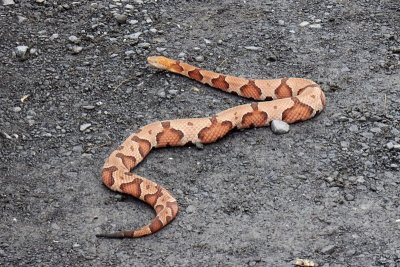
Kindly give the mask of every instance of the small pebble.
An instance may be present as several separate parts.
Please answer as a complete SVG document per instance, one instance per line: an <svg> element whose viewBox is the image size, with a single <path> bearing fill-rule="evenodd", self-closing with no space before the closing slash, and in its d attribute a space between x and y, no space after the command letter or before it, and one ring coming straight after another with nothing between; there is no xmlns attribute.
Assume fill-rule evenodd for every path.
<svg viewBox="0 0 400 267"><path fill-rule="evenodd" d="M19 59L23 60L27 59L27 53L29 49L29 47L27 46L21 45L23 46L17 46L15 50L15 54Z"/></svg>
<svg viewBox="0 0 400 267"><path fill-rule="evenodd" d="M202 56L196 56L195 59L195 61L199 62L203 62L204 61L204 57Z"/></svg>
<svg viewBox="0 0 400 267"><path fill-rule="evenodd" d="M283 134L289 132L290 128L289 124L286 123L286 122L278 120L273 120L271 123L271 130L276 134Z"/></svg>
<svg viewBox="0 0 400 267"><path fill-rule="evenodd" d="M16 3L12 0L3 0L3 4L4 6L9 5L13 5Z"/></svg>
<svg viewBox="0 0 400 267"><path fill-rule="evenodd" d="M129 20L128 23L132 25L134 25L138 23L138 20Z"/></svg>
<svg viewBox="0 0 400 267"><path fill-rule="evenodd" d="M91 105L84 105L86 106L82 106L82 108L87 110L91 110L95 108L95 106Z"/></svg>
<svg viewBox="0 0 400 267"><path fill-rule="evenodd" d="M77 152L80 153L84 150L83 149L82 145L77 145L73 147L72 150L73 152Z"/></svg>
<svg viewBox="0 0 400 267"><path fill-rule="evenodd" d="M386 146L389 150L393 149L394 145L392 142L388 142L386 145Z"/></svg>
<svg viewBox="0 0 400 267"><path fill-rule="evenodd" d="M261 47L253 46L245 46L245 49L253 51L258 51L263 49Z"/></svg>
<svg viewBox="0 0 400 267"><path fill-rule="evenodd" d="M200 150L204 149L204 144L199 142L195 142L194 145L195 143L196 148Z"/></svg>
<svg viewBox="0 0 400 267"><path fill-rule="evenodd" d="M350 132L357 132L358 130L358 126L354 124L349 127Z"/></svg>
<svg viewBox="0 0 400 267"><path fill-rule="evenodd" d="M31 48L29 51L30 54L33 55L37 56L38 54L38 49L36 48Z"/></svg>
<svg viewBox="0 0 400 267"><path fill-rule="evenodd" d="M135 54L135 51L131 50L127 50L126 52L125 50L125 55L128 56L133 55L131 54Z"/></svg>
<svg viewBox="0 0 400 267"><path fill-rule="evenodd" d="M71 50L73 54L79 54L83 49L83 47L74 45L75 46L73 46L69 49Z"/></svg>
<svg viewBox="0 0 400 267"><path fill-rule="evenodd" d="M140 43L136 45L140 48L148 49L146 48L148 48L152 45L151 44L146 42L142 42L144 43Z"/></svg>
<svg viewBox="0 0 400 267"><path fill-rule="evenodd" d="M349 146L349 142L345 141L341 141L340 143L342 148L348 148Z"/></svg>
<svg viewBox="0 0 400 267"><path fill-rule="evenodd" d="M310 28L318 29L322 28L321 24L310 24L309 27Z"/></svg>
<svg viewBox="0 0 400 267"><path fill-rule="evenodd" d="M81 40L77 37L73 35L71 36L69 36L68 39L71 43L78 44L79 44Z"/></svg>
<svg viewBox="0 0 400 267"><path fill-rule="evenodd" d="M162 47L161 47L157 47L156 50L158 52L163 52L167 49Z"/></svg>
<svg viewBox="0 0 400 267"><path fill-rule="evenodd" d="M211 44L213 42L211 40L204 38L205 43L207 44Z"/></svg>
<svg viewBox="0 0 400 267"><path fill-rule="evenodd" d="M172 89L167 91L169 92L168 93L172 95L177 95L178 91L179 90Z"/></svg>
<svg viewBox="0 0 400 267"><path fill-rule="evenodd" d="M280 25L284 25L285 24L284 20L278 20L278 24Z"/></svg>
<svg viewBox="0 0 400 267"><path fill-rule="evenodd" d="M356 181L358 182L356 183L362 184L366 181L365 180L363 176L358 176Z"/></svg>
<svg viewBox="0 0 400 267"><path fill-rule="evenodd" d="M353 194L347 193L346 192L345 196L344 196L347 201L352 201L356 198L355 197Z"/></svg>
<svg viewBox="0 0 400 267"><path fill-rule="evenodd" d="M301 27L305 27L309 25L310 23L308 21L304 21L300 23L299 26Z"/></svg>
<svg viewBox="0 0 400 267"><path fill-rule="evenodd" d="M53 223L51 224L51 228L53 228L55 230L59 230L62 228L58 225L59 224Z"/></svg>
<svg viewBox="0 0 400 267"><path fill-rule="evenodd" d="M165 93L164 89L160 89L157 93L158 96L162 98L165 98L166 97L166 93Z"/></svg>
<svg viewBox="0 0 400 267"><path fill-rule="evenodd" d="M58 38L59 36L59 34L55 33L51 35L49 39L52 40L54 40Z"/></svg>
<svg viewBox="0 0 400 267"><path fill-rule="evenodd" d="M90 127L91 127L92 124L90 123L85 123L81 125L80 126L80 131L82 131L82 132L86 130Z"/></svg>
<svg viewBox="0 0 400 267"><path fill-rule="evenodd" d="M22 23L26 21L28 19L26 17L19 15L17 16L18 20L18 23Z"/></svg>
<svg viewBox="0 0 400 267"><path fill-rule="evenodd" d="M52 134L47 132L45 132L41 135L44 137L52 137Z"/></svg>
<svg viewBox="0 0 400 267"><path fill-rule="evenodd" d="M14 107L13 110L15 112L20 112L22 110L21 107Z"/></svg>
<svg viewBox="0 0 400 267"><path fill-rule="evenodd" d="M119 24L125 24L127 20L127 16L123 14L115 14L114 16L115 18Z"/></svg>
<svg viewBox="0 0 400 267"><path fill-rule="evenodd" d="M8 133L4 132L0 132L0 135L7 139L12 139L12 138Z"/></svg>

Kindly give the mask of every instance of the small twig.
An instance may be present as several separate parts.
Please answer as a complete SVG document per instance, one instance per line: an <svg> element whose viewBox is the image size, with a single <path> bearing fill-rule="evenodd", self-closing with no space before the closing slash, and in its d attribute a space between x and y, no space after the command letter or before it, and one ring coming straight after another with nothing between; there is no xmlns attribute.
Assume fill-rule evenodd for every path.
<svg viewBox="0 0 400 267"><path fill-rule="evenodd" d="M136 78L137 77L134 77L126 79L121 82L115 87L113 91L115 92L116 90L124 84Z"/></svg>
<svg viewBox="0 0 400 267"><path fill-rule="evenodd" d="M217 66L218 67L219 67L226 62L226 58Z"/></svg>
<svg viewBox="0 0 400 267"><path fill-rule="evenodd" d="M386 117L387 115L387 96L385 92L384 97L384 113Z"/></svg>

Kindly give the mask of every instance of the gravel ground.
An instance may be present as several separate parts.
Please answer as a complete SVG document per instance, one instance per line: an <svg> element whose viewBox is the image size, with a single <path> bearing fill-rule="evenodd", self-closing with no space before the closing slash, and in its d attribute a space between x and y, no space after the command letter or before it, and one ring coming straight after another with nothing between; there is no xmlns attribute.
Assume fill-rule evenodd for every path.
<svg viewBox="0 0 400 267"><path fill-rule="evenodd" d="M92 1L0 0L0 143L1 169L0 266L144 266L151 265L174 266L292 266L295 258L308 258L325 267L340 266L400 266L400 67L400 2L396 0L256 1L216 1L98 0ZM138 227L148 222L153 215L151 208L139 201L110 191L101 184L100 170L105 158L129 134L144 125L156 120L189 117L203 117L248 101L207 87L185 78L153 69L146 64L146 56L158 54L181 59L198 66L230 74L256 78L297 76L309 78L319 83L327 94L327 109L315 119L291 126L290 133L275 136L268 128L237 131L220 141L201 150L192 147L161 149L149 155L135 172L159 182L173 192L180 205L180 213L174 222L158 233L142 239L111 240L95 238L95 233Z"/></svg>

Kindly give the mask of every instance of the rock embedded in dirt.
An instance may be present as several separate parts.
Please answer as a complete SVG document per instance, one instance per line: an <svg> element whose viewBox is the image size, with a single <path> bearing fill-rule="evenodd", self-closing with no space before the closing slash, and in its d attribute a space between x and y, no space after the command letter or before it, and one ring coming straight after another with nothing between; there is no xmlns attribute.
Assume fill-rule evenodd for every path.
<svg viewBox="0 0 400 267"><path fill-rule="evenodd" d="M16 57L20 59L21 60L26 60L28 57L28 53L27 53L29 49L29 47L24 45L21 45L16 47L15 52Z"/></svg>
<svg viewBox="0 0 400 267"><path fill-rule="evenodd" d="M92 126L92 124L90 123L85 123L81 125L80 126L79 128L81 132L82 130L82 132L86 130Z"/></svg>
<svg viewBox="0 0 400 267"><path fill-rule="evenodd" d="M127 16L124 14L115 14L114 17L119 24L125 24L127 20Z"/></svg>
<svg viewBox="0 0 400 267"><path fill-rule="evenodd" d="M12 0L2 0L4 6L10 5L14 5L16 3Z"/></svg>
<svg viewBox="0 0 400 267"><path fill-rule="evenodd" d="M68 39L71 43L78 44L79 44L81 40L77 37L74 35L72 35L68 37Z"/></svg>

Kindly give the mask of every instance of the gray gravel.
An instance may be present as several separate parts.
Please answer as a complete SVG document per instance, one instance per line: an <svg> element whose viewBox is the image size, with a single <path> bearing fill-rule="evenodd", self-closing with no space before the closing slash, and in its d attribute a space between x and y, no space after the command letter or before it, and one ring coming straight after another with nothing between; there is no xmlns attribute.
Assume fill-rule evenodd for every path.
<svg viewBox="0 0 400 267"><path fill-rule="evenodd" d="M149 0L47 1L3 1L0 7L0 167L2 175L0 182L0 266L292 266L295 258L314 260L320 266L400 266L400 146L400 78L399 63L400 1L350 1L233 1L162 1ZM110 191L100 183L100 170L105 158L126 137L141 126L160 119L209 116L230 107L250 101L218 91L181 77L150 68L146 63L146 56L158 54L181 59L202 67L245 77L266 78L295 76L308 78L320 83L327 95L327 109L315 119L293 125L286 135L274 135L269 128L237 131L215 144L205 146L163 149L153 152L135 172L157 181L172 191L180 205L180 213L174 222L157 234L137 240L105 240L96 238L95 233L138 227L148 222L153 215L152 210L143 203Z"/></svg>

